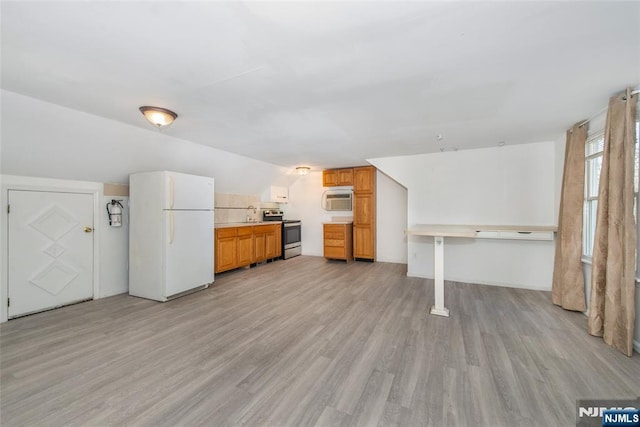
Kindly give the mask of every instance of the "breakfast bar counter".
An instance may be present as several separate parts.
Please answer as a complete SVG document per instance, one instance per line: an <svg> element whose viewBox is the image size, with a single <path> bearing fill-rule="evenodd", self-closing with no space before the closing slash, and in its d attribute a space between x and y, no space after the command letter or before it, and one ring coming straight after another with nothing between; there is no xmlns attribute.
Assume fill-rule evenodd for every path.
<svg viewBox="0 0 640 427"><path fill-rule="evenodd" d="M554 226L530 226L508 225L454 225L432 224L418 224L404 231L407 236L425 236L434 238L434 283L435 305L430 309L430 314L448 317L450 312L444 305L444 237L497 239L518 240L554 240L554 232L558 229Z"/></svg>

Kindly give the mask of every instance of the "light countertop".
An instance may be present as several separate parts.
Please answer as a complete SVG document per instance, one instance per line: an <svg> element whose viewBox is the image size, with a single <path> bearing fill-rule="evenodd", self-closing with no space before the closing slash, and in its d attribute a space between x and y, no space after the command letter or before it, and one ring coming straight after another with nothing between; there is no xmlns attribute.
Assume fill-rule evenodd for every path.
<svg viewBox="0 0 640 427"><path fill-rule="evenodd" d="M344 225L345 224L353 224L353 223L352 219L351 221L334 221L324 222L321 224L328 224L326 225L336 224L340 225L340 224Z"/></svg>
<svg viewBox="0 0 640 427"><path fill-rule="evenodd" d="M272 225L277 225L282 224L282 221L264 221L260 222L246 222L224 223L214 223L214 229L226 228L243 227L249 226Z"/></svg>
<svg viewBox="0 0 640 427"><path fill-rule="evenodd" d="M553 232L557 231L557 227L553 226L527 226L505 225L453 225L431 224L418 224L405 231L406 234L411 235L431 236L452 237L474 237L480 232L515 232L520 233L543 232Z"/></svg>

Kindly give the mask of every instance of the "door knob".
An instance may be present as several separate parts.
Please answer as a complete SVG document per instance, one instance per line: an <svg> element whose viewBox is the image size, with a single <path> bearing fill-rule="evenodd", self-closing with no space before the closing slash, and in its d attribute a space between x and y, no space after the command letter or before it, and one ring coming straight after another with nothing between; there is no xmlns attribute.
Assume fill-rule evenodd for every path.
<svg viewBox="0 0 640 427"><path fill-rule="evenodd" d="M83 231L86 233L91 233L93 230L93 228L86 226L83 229Z"/></svg>

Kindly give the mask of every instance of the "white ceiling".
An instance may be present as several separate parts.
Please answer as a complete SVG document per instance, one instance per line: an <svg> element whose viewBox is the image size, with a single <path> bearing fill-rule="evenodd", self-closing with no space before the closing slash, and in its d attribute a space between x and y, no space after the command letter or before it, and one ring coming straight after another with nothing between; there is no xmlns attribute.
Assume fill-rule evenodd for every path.
<svg viewBox="0 0 640 427"><path fill-rule="evenodd" d="M640 82L640 2L178 2L59 2L1 1L2 88L154 131L137 110L140 105L155 105L175 110L180 116L165 134L285 166L307 164L317 168L363 164L367 158L440 151L436 136L441 133L445 149L463 149L551 140L572 124L602 109L612 93Z"/></svg>

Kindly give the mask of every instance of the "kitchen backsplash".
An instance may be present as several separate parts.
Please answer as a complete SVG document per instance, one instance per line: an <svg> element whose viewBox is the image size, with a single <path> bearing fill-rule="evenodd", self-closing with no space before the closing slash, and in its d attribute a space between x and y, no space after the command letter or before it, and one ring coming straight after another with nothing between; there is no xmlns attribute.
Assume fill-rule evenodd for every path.
<svg viewBox="0 0 640 427"><path fill-rule="evenodd" d="M219 224L224 223L231 223L252 221L262 221L262 214L260 209L279 208L278 203L271 203L261 202L259 195L234 194L226 193L215 193L215 211L214 216L215 222Z"/></svg>

